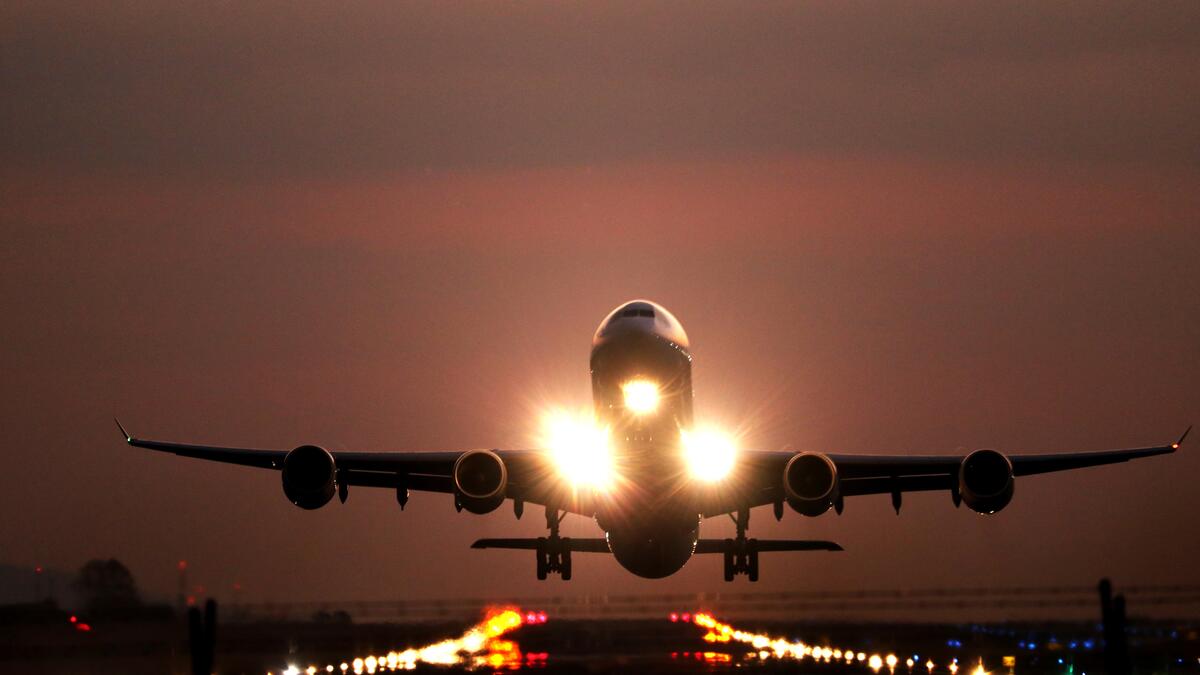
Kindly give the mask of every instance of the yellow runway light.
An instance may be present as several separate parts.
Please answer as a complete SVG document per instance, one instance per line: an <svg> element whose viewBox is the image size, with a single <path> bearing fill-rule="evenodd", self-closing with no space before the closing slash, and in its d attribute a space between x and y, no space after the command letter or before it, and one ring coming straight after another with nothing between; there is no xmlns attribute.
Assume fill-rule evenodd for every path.
<svg viewBox="0 0 1200 675"><path fill-rule="evenodd" d="M864 664L877 674L886 666L893 675L901 661L895 653L883 655L824 645L810 645L737 629L714 618L711 614L701 612L693 614L687 613L680 614L672 613L673 621L689 621L706 631L703 638L706 642L739 642L754 649L748 653L746 658L757 658L762 660L792 658L798 661L810 656L815 663L827 663ZM917 658L912 657L904 659L904 664L910 673L914 667L921 665ZM956 675L958 669L957 658L947 664L947 669L951 675ZM970 675L990 675L980 662ZM923 664L931 674L937 665L930 659Z"/></svg>
<svg viewBox="0 0 1200 675"><path fill-rule="evenodd" d="M465 663L497 668L511 669L520 665L522 656L515 642L499 639L503 635L525 623L524 615L517 609L498 609L489 611L485 619L465 632L458 638L445 640L419 648L409 648L402 652L392 651L385 655L357 657L350 662L342 662L338 668L343 673L352 670L356 675L377 673L383 671L414 670L419 662L431 665L461 665ZM311 666L303 672L296 665L291 665L284 671L284 675L313 675L320 669L316 666ZM532 618L528 623L544 623L545 613L529 613ZM335 670L334 665L327 665L324 670L331 673Z"/></svg>

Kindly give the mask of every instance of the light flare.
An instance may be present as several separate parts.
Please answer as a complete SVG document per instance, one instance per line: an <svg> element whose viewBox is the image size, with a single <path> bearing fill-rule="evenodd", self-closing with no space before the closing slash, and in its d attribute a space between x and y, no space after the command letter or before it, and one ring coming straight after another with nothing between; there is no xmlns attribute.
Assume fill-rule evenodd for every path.
<svg viewBox="0 0 1200 675"><path fill-rule="evenodd" d="M517 667L521 663L522 655L516 643L499 638L524 624L537 624L546 622L545 612L529 612L528 617L517 608L499 608L488 611L483 621L469 628L460 637L443 640L423 647L388 652L384 655L371 655L355 658L336 667L344 673L351 669L356 675L376 673L382 671L413 670L420 664L450 666L468 664L496 669ZM302 671L296 665L291 665L284 671L284 675L314 674L321 669L313 665ZM334 672L335 666L331 664L324 667L325 672Z"/></svg>
<svg viewBox="0 0 1200 675"><path fill-rule="evenodd" d="M749 651L748 658L770 659L792 658L800 661L810 656L815 663L829 663L864 664L877 674L886 666L892 674L901 661L895 653L882 654L859 651L827 645L810 645L737 629L714 618L711 614L703 612L693 614L672 612L669 617L673 621L691 622L706 631L702 638L709 643L720 643L735 642L747 645L754 651ZM955 675L958 669L957 660L953 660L945 666L951 675ZM917 665L917 658L905 658L904 665L910 670ZM979 666L970 675L992 675L983 668L981 660ZM933 673L935 665L931 659L924 664L929 673Z"/></svg>
<svg viewBox="0 0 1200 675"><path fill-rule="evenodd" d="M599 424L592 416L576 415L560 410L549 412L543 419L540 443L548 452L560 475L576 488L588 487L602 491L611 490L616 478L609 429Z"/></svg>
<svg viewBox="0 0 1200 675"><path fill-rule="evenodd" d="M703 482L715 482L726 478L732 471L736 463L737 452L735 442L730 436L713 429L681 430L681 441L688 470L692 477Z"/></svg>
<svg viewBox="0 0 1200 675"><path fill-rule="evenodd" d="M622 384L621 387L626 409L636 415L645 415L654 412L658 407L660 396L658 387L654 382L643 379L633 379Z"/></svg>

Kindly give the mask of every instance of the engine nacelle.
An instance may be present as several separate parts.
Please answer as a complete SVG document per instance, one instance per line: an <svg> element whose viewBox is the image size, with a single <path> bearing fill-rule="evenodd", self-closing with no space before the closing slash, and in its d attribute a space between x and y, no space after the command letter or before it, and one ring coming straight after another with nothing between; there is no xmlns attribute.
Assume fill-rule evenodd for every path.
<svg viewBox="0 0 1200 675"><path fill-rule="evenodd" d="M962 501L971 509L982 514L991 514L1001 510L1011 501L1014 490L1013 466L1010 460L1000 452L988 449L981 449L973 452L965 457L960 467L958 488Z"/></svg>
<svg viewBox="0 0 1200 675"><path fill-rule="evenodd" d="M285 496L295 505L308 510L320 508L331 500L337 489L336 478L337 472L333 456L323 448L313 445L304 445L291 450L283 459L282 482Z"/></svg>
<svg viewBox="0 0 1200 675"><path fill-rule="evenodd" d="M795 455L786 464L783 475L783 485L786 502L796 511L807 516L817 516L827 511L840 497L839 478L836 465L825 454L803 452Z"/></svg>
<svg viewBox="0 0 1200 675"><path fill-rule="evenodd" d="M483 514L493 511L502 504L506 496L507 478L507 468L502 459L495 453L489 450L471 450L460 455L454 465L452 473L456 498L460 506L472 513Z"/></svg>

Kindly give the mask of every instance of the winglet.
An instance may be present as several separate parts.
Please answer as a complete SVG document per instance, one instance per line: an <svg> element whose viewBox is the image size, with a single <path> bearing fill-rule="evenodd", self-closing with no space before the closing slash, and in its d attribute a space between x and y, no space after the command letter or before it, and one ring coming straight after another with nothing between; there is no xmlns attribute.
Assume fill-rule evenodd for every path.
<svg viewBox="0 0 1200 675"><path fill-rule="evenodd" d="M1190 425L1179 438L1178 440L1171 445L1171 449L1178 449L1186 438L1192 429L1192 425Z"/></svg>
<svg viewBox="0 0 1200 675"><path fill-rule="evenodd" d="M118 427L126 442L131 444L133 438L126 430L121 424L118 419L114 417L114 421Z"/></svg>

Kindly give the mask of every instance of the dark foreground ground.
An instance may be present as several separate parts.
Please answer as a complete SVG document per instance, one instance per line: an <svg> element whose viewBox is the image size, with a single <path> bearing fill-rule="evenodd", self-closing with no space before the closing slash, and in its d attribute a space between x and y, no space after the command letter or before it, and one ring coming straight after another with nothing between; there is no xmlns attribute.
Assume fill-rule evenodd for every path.
<svg viewBox="0 0 1200 675"><path fill-rule="evenodd" d="M958 675L970 675L981 658L987 671L1001 673L1084 675L1104 672L1100 628L1094 623L1004 623L982 624L833 623L744 620L729 622L741 630L879 655L895 654L897 675L952 675L951 660L958 658ZM871 675L870 661L815 663L811 659L761 658L751 645L704 641L705 630L682 620L555 620L552 616L546 624L524 626L506 635L502 652L485 655L480 666L467 661L456 666L417 665L421 672L492 672L518 669L545 672L711 672L736 668L758 672L811 672ZM175 619L91 625L86 632L58 620L10 622L0 624L0 673L157 675L190 672L186 625ZM425 645L463 634L465 623L357 624L331 617L324 621L223 623L218 628L214 671L223 674L277 675L293 664L302 672L311 665L321 671L359 657ZM1130 621L1130 645L1135 673L1200 673L1200 621ZM915 657L911 670L905 661Z"/></svg>

